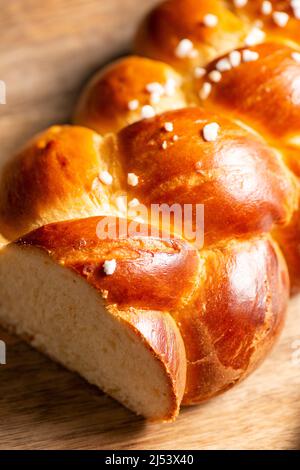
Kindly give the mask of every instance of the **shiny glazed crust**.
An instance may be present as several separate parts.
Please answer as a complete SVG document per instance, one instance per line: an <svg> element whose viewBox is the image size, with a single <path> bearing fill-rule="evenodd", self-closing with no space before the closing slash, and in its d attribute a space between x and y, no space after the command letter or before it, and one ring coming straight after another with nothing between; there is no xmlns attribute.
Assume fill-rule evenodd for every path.
<svg viewBox="0 0 300 470"><path fill-rule="evenodd" d="M56 126L35 137L7 166L0 184L0 233L9 240L22 236L16 244L41 248L55 261L74 271L103 296L112 314L121 315L144 336L165 365L174 398L171 417L175 416L183 393L183 404L198 403L226 390L245 377L263 360L281 331L289 295L289 279L285 262L274 238L278 241L287 261L293 290L300 288L299 148L300 64L299 22L287 1L272 1L272 13L262 14L262 1L250 1L243 7L237 7L234 1L168 0L151 11L140 27L135 42L135 55L123 58L96 74L82 93L74 115L75 126ZM119 195L126 195L129 201L137 201L149 208L151 204L205 204L205 237L203 249L196 251L179 238L135 238L130 236L100 241L95 230L98 214L135 217L117 207ZM117 268L111 277L103 274L103 262L116 258ZM218 125L217 137L208 140L204 127L213 123ZM285 27L276 24L287 17L272 15L277 12L289 15ZM170 323L168 315L174 319L180 332ZM134 175L134 185L128 176ZM40 226L28 235L23 234Z"/></svg>
<svg viewBox="0 0 300 470"><path fill-rule="evenodd" d="M300 177L299 160L299 115L299 84L300 60L298 54L300 49L299 36L299 26L300 9L293 8L290 1L278 0L267 2L260 0L245 1L241 7L234 1L213 0L209 2L194 0L168 0L160 4L150 12L141 25L135 39L135 51L150 58L159 69L163 61L174 68L181 78L181 88L187 104L191 105L200 104L218 115L223 114L254 132L258 134L280 153L281 157L296 176ZM293 290L298 291L300 284L300 262L299 258L300 216L295 215L291 224L285 228L274 231L274 235L280 244L288 263ZM103 88L99 84L96 92L88 87L84 93L89 95L89 102L97 103L97 96L102 96ZM218 70L218 62L223 59L229 61L229 70L221 70L221 76L211 80L211 74ZM178 46L182 40L190 40L191 50L178 56ZM133 69L139 70L138 64L134 64L136 56L123 59L123 69L127 60L133 76ZM122 73L119 63L111 64L110 73L117 77ZM217 24L212 26L204 22L207 15L213 15L217 20ZM100 132L107 132L99 120L91 126ZM257 54L257 58L244 60L245 51ZM152 82L162 82L157 69L152 78ZM140 118L140 107L128 122ZM87 115L92 114L87 101L83 111ZM91 124L88 120L80 119L82 125ZM184 107L178 101L173 99L177 107ZM270 11L265 11L264 3L268 3ZM151 95L148 94L148 104L151 104ZM118 86L113 90L118 96ZM162 98L162 106L167 105ZM105 109L98 107L99 113ZM116 117L117 109L115 105L114 110Z"/></svg>

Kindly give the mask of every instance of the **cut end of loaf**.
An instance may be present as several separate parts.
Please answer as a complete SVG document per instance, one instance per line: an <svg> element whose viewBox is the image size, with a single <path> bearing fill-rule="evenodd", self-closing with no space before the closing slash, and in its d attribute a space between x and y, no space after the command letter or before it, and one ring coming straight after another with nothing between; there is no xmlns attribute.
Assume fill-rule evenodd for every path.
<svg viewBox="0 0 300 470"><path fill-rule="evenodd" d="M10 244L0 251L0 322L14 332L30 340L32 345L63 365L79 374L136 413L152 420L173 420L178 413L185 385L186 367L185 352L181 336L174 321L167 313L129 309L121 311L115 305L107 306L100 293L75 272L60 265L39 248ZM162 342L157 341L161 333Z"/></svg>

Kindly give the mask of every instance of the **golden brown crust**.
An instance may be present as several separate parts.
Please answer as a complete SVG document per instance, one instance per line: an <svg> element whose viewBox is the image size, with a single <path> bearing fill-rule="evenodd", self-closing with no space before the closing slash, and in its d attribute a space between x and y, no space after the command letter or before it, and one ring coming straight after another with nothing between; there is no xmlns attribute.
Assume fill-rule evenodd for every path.
<svg viewBox="0 0 300 470"><path fill-rule="evenodd" d="M181 87L182 79L172 68L163 63L136 56L130 56L115 62L99 72L94 76L84 90L77 106L74 119L74 123L91 128L102 134L109 132L115 132L133 122L143 118L143 106L151 106L156 113L162 112L172 107L179 108L184 107L186 103ZM157 83L163 88L158 93L150 91L157 89ZM168 88L171 80L172 88Z"/></svg>
<svg viewBox="0 0 300 470"><path fill-rule="evenodd" d="M8 163L2 175L0 187L0 225L2 234L10 240L38 225L51 221L51 214L57 212L56 218L60 219L59 210L67 201L76 206L76 201L81 200L84 194L90 191L94 179L99 172L100 162L99 150L101 138L91 130L72 126L53 126L30 141L19 154ZM70 207L66 206L66 213L70 213Z"/></svg>
<svg viewBox="0 0 300 470"><path fill-rule="evenodd" d="M300 48L299 21L300 9L287 0L273 0L266 2L259 0L248 1L242 6L237 6L233 0L208 2L197 0L170 0L161 4L152 11L142 25L137 36L137 50L152 58L163 60L177 68L184 74L188 73L188 79L195 94L188 93L189 101L197 103L200 95L204 105L216 112L225 113L235 119L239 119L266 138L272 146L280 150L288 166L298 177L300 176L299 159L299 84L300 62L296 55ZM297 213L290 226L274 232L287 259L294 289L300 287L300 272L298 260L298 235L300 231ZM224 53L235 50L242 46L258 54L258 59L254 61L244 62L221 74L221 80L215 84L208 76L216 67L217 63ZM196 52L194 58L176 58L176 43L184 38L190 39ZM210 13L216 16L218 21L216 27L200 28L200 16ZM206 72L203 78L193 80L195 65L207 65ZM205 81L213 88L208 95L200 93ZM253 43L249 42L249 35L255 28L259 33ZM231 34L231 46L226 50L228 38L228 26ZM269 12L263 11L263 3L267 3L267 8L271 8ZM216 44L215 50L208 50L212 44ZM235 21L230 22L230 15ZM256 42L264 44L255 46ZM209 62L216 57L215 62Z"/></svg>
<svg viewBox="0 0 300 470"><path fill-rule="evenodd" d="M205 64L219 55L242 45L249 28L241 19L231 11L219 0L204 1L198 0L169 0L160 4L151 11L139 29L135 42L135 51L142 55L167 62L184 73L192 71L195 66ZM187 58L181 58L176 55L176 49L181 39L189 39L193 44L196 51L195 57ZM203 21L206 14L212 14L218 17L218 24L215 28L206 26ZM222 35L218 32L222 29Z"/></svg>
<svg viewBox="0 0 300 470"><path fill-rule="evenodd" d="M298 89L300 70L300 64L292 57L296 50L286 46L278 46L278 44L266 43L250 49L258 53L258 59L254 62L244 63L240 66L224 73L220 82L213 85L212 92L204 105L215 112L224 112L241 120L260 134L264 136L271 146L279 150L286 164L296 176L300 178L299 151L300 105ZM290 225L281 229L277 228L274 232L274 236L279 242L289 266L293 290L298 291L300 287L299 238L300 234L299 215L299 210L294 216ZM215 61L208 68L208 73L215 68ZM201 86L202 79L197 85Z"/></svg>
<svg viewBox="0 0 300 470"><path fill-rule="evenodd" d="M266 43L251 48L251 51L258 52L258 58L253 62L244 62L239 66L223 73L220 82L213 84L212 92L204 104L209 107L241 119L264 136L275 139L291 137L299 132L300 124L300 102L298 89L300 69L300 63L293 59L292 54L296 51L287 46L280 46L273 43ZM207 73L215 69L216 60L207 67ZM280 147L280 141L276 144Z"/></svg>
<svg viewBox="0 0 300 470"><path fill-rule="evenodd" d="M188 310L184 309L176 313L175 318L179 325L186 347L188 364L187 381L184 403L190 404L205 400L231 387L250 373L268 353L281 330L284 320L289 293L289 281L286 265L276 245L270 239L263 237L240 241L224 242L210 250L200 252L204 271L200 288Z"/></svg>
<svg viewBox="0 0 300 470"><path fill-rule="evenodd" d="M257 37L257 43L265 41L273 41L282 44L292 45L299 48L299 20L295 16L289 0L272 0L272 12L268 14L262 14L262 0L249 0L244 7L236 7L233 0L212 0L208 2L204 0L168 0L163 2L151 11L142 24L136 37L135 44L135 50L140 54L169 63L180 70L185 74L192 71L195 66L204 65L230 51L249 44L249 37L256 28L264 33ZM188 39L193 42L195 52L192 57L177 57L176 48L181 39ZM273 12L288 13L288 22L282 28L274 19ZM217 19L217 24L213 26L205 22L205 15L214 15Z"/></svg>
<svg viewBox="0 0 300 470"><path fill-rule="evenodd" d="M244 7L240 8L235 7L233 0L227 0L228 6L233 9L236 15L244 21L248 22L251 24L256 24L259 22L262 29L266 34L266 40L276 41L280 43L293 44L291 43L299 44L299 19L296 18L290 0L271 0L270 2L272 6L272 12L268 14L263 14L262 9L263 0L249 0ZM288 22L281 28L274 20L273 13L275 12L287 13L289 16Z"/></svg>
<svg viewBox="0 0 300 470"><path fill-rule="evenodd" d="M275 153L259 139L220 115L215 115L199 108L188 108L162 114L150 120L138 122L122 130L118 137L124 173L133 172L139 176L139 184L132 189L128 188L132 197L136 197L145 204L194 204L205 204L205 238L207 243L222 237L234 236L252 232L268 232L273 224L286 224L290 219L295 209L297 202L296 182ZM204 141L203 134L204 125L216 121L220 127L218 139L213 142ZM164 122L174 122L174 131L165 133ZM167 149L162 148L162 141L167 141ZM178 140L174 142L173 135L178 136Z"/></svg>
<svg viewBox="0 0 300 470"><path fill-rule="evenodd" d="M97 134L85 128L67 126L52 128L37 137L8 165L2 178L0 204L0 215L1 231L5 237L12 239L33 228L51 222L106 213L115 214L117 193L127 194L129 201L135 197L143 204L194 204L205 204L205 235L207 244L220 238L254 232L265 232L270 230L274 224L283 225L289 221L297 203L296 184L291 175L274 152L260 140L224 117L199 108L188 108L164 113L153 118L144 120L123 129L116 137L110 136L103 139ZM216 121L220 127L218 139L208 143L203 137L203 126ZM112 177L112 184L106 184L100 181L99 176L104 167ZM130 172L139 177L138 183L135 187L127 184L127 176ZM167 132L164 125L168 122L172 124L173 130Z"/></svg>

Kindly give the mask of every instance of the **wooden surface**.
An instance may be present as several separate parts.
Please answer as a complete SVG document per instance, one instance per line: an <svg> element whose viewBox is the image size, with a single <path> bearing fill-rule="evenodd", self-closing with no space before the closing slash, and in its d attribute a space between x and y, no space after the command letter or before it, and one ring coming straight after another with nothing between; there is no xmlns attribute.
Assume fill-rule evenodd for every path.
<svg viewBox="0 0 300 470"><path fill-rule="evenodd" d="M144 422L94 388L33 350L20 340L0 330L0 338L7 343L7 365L0 365L0 449L192 449L300 449L300 299L294 299L291 303L287 324L279 344L264 365L245 382L223 396L201 406L184 409L174 424L153 424ZM156 1L122 0L17 0L12 1L0 0L0 80L5 80L7 87L7 105L0 105L0 161L4 162L10 154L28 137L52 123L68 121L77 95L83 83L101 65L125 51L139 18Z"/></svg>

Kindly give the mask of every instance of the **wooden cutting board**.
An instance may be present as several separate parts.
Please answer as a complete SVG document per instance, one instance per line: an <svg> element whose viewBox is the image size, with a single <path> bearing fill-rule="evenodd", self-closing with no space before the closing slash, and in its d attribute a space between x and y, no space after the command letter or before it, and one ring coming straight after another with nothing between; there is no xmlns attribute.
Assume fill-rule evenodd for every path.
<svg viewBox="0 0 300 470"><path fill-rule="evenodd" d="M0 338L7 344L7 365L0 365L0 449L223 449L300 449L300 298L295 298L291 303L286 327L278 346L259 370L235 389L201 406L183 409L175 424L150 424L137 417L75 375L65 370L32 349L18 339L0 330ZM0 79L7 83L7 105L0 105L0 162L3 163L18 146L34 133L53 123L68 122L78 93L87 78L100 66L126 51L139 18L156 2L152 0L66 0L15 0L11 2L0 0Z"/></svg>

